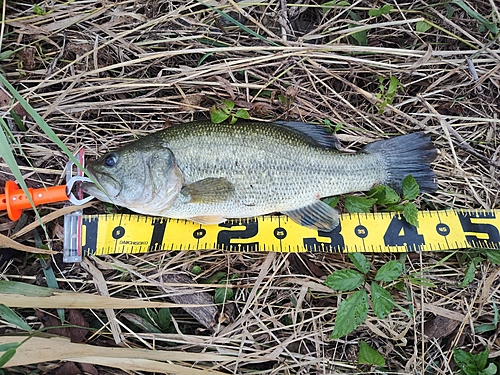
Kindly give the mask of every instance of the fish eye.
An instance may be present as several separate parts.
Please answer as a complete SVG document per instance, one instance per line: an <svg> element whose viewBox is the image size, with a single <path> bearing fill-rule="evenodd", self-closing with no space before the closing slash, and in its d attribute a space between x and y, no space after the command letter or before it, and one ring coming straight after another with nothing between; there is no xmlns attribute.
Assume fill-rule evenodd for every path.
<svg viewBox="0 0 500 375"><path fill-rule="evenodd" d="M118 160L118 155L115 153L111 153L105 157L104 162L107 167L114 167Z"/></svg>

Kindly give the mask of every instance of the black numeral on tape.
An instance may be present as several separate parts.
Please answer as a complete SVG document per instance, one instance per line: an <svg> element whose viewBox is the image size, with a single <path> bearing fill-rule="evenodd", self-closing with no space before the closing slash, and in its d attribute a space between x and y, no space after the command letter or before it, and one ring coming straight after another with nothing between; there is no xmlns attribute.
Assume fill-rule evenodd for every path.
<svg viewBox="0 0 500 375"><path fill-rule="evenodd" d="M471 219L480 219L486 221L497 218L493 212L481 213L483 212L475 212L463 213L459 212L458 215L463 231L467 233L474 233L477 235L466 235L466 240L474 247L498 247L500 244L500 236L498 228L491 224L487 223L473 223ZM488 236L488 239L478 237L477 234L484 234Z"/></svg>
<svg viewBox="0 0 500 375"><path fill-rule="evenodd" d="M416 227L408 223L402 215L395 215L391 221L384 236L384 242L386 246L405 246L409 252L419 250L420 246L424 244L424 235L419 234Z"/></svg>
<svg viewBox="0 0 500 375"><path fill-rule="evenodd" d="M151 223L154 228L153 231L148 251L156 251L161 250L165 231L167 223L167 219L165 218L154 218Z"/></svg>
<svg viewBox="0 0 500 375"><path fill-rule="evenodd" d="M86 218L84 217L82 221L82 226L86 227L85 233L86 233L85 243L82 247L82 252L83 256L93 255L96 251L97 245L98 218Z"/></svg>
<svg viewBox="0 0 500 375"><path fill-rule="evenodd" d="M217 247L220 249L234 251L258 251L259 242L245 243L239 243L236 241L231 241L237 239L249 239L257 235L258 231L258 223L256 219L251 219L240 222L230 221L220 224L219 227L230 228L237 226L244 226L246 229L230 230L222 230L218 233L217 240Z"/></svg>
<svg viewBox="0 0 500 375"><path fill-rule="evenodd" d="M331 241L329 242L318 241L316 238L304 238L303 244L307 251L334 252L342 252L345 247L344 240L343 236L340 234L341 228L341 223L332 231L328 232L318 231L318 235L321 237L325 237L325 241L327 238Z"/></svg>

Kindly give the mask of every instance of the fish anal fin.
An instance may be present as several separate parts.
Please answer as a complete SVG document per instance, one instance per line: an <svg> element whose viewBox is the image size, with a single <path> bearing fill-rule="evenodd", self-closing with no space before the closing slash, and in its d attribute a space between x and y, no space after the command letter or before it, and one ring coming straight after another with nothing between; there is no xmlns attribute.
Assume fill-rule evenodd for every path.
<svg viewBox="0 0 500 375"><path fill-rule="evenodd" d="M196 222L196 223L208 225L219 224L224 222L228 219L227 218L217 215L204 215L200 216L197 216L189 218L189 220Z"/></svg>
<svg viewBox="0 0 500 375"><path fill-rule="evenodd" d="M213 203L224 202L232 196L234 192L234 185L225 178L206 178L187 185L182 188L181 193L183 195L187 198L189 203Z"/></svg>
<svg viewBox="0 0 500 375"><path fill-rule="evenodd" d="M334 208L323 202L318 200L312 204L292 210L282 212L289 217L295 222L301 225L312 229L326 231L330 231L336 228L339 224L339 214Z"/></svg>

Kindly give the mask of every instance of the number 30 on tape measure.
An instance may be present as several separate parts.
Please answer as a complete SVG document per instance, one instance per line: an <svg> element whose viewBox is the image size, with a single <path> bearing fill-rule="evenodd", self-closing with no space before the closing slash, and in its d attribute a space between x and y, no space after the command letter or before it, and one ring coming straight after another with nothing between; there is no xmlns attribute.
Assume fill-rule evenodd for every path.
<svg viewBox="0 0 500 375"><path fill-rule="evenodd" d="M500 249L500 210L479 211L475 210L469 211L448 210L444 211L419 211L419 227L411 226L399 213L366 213L342 215L339 227L330 232L322 232L303 227L283 216L267 216L249 219L230 220L218 225L201 225L189 221L136 215L113 214L101 215L79 215L80 227L71 229L71 233L78 233L78 241L66 248L73 256L127 253L140 253L165 250L186 250L219 249L229 251L308 252L388 252L433 251L467 248L483 248Z"/></svg>

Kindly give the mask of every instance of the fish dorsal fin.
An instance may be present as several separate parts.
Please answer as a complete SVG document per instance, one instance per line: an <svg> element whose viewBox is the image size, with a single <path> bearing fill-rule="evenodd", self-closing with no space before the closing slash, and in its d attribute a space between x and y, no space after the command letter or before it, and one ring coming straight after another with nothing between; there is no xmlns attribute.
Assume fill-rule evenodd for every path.
<svg viewBox="0 0 500 375"><path fill-rule="evenodd" d="M301 134L303 136L313 145L329 149L334 149L341 150L341 145L339 139L333 134L327 130L327 128L312 124L303 122L293 121L276 121L273 123L290 129Z"/></svg>
<svg viewBox="0 0 500 375"><path fill-rule="evenodd" d="M286 211L282 212L289 217L295 222L303 226L313 229L325 231L330 231L336 228L339 224L339 215L337 211L327 204L318 200L317 202L294 210Z"/></svg>
<svg viewBox="0 0 500 375"><path fill-rule="evenodd" d="M181 193L186 199L187 197L189 203L213 203L222 202L231 197L234 192L234 185L225 178L206 178L187 185L182 188Z"/></svg>

